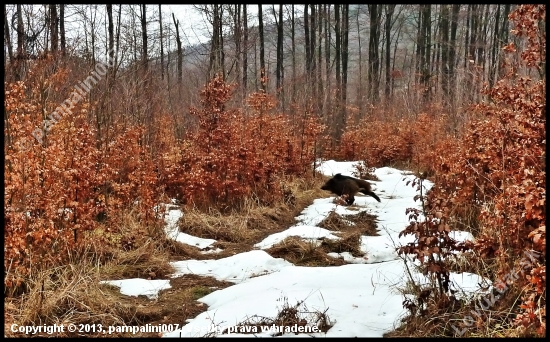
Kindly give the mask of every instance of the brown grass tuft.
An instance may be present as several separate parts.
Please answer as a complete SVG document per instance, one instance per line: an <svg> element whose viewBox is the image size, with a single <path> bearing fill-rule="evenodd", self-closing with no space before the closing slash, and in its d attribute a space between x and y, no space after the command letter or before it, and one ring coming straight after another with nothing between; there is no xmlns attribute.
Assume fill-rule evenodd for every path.
<svg viewBox="0 0 550 342"><path fill-rule="evenodd" d="M276 317L272 318L255 315L246 319L242 322L236 325L238 331L239 331L238 327L255 327L257 331L261 331L261 327L271 327L275 326L283 330L286 328L305 327L315 327L318 332L327 332L333 325L333 323L326 313L328 309L324 311L314 310L313 311L307 308L303 301L299 301L294 305L290 305L288 302L288 298L285 297L280 300L284 303L283 304ZM228 328L221 333L224 334L228 333ZM280 332L274 336L281 336L283 332Z"/></svg>
<svg viewBox="0 0 550 342"><path fill-rule="evenodd" d="M363 255L360 249L361 239L361 234L356 231L352 232L347 232L340 234L342 238L334 240L328 239L324 239L321 245L327 252L333 252L337 253L348 252L354 256L359 257Z"/></svg>
<svg viewBox="0 0 550 342"><path fill-rule="evenodd" d="M357 214L351 215L339 215L333 209L329 214L318 226L333 231L354 231L359 233L362 235L374 236L379 235L377 229L376 216L370 214L365 211L362 211Z"/></svg>
<svg viewBox="0 0 550 342"><path fill-rule="evenodd" d="M341 259L336 259L328 256L326 250L318 245L317 241L305 241L299 237L291 236L270 248L265 251L275 258L282 258L298 266L338 266L346 263Z"/></svg>

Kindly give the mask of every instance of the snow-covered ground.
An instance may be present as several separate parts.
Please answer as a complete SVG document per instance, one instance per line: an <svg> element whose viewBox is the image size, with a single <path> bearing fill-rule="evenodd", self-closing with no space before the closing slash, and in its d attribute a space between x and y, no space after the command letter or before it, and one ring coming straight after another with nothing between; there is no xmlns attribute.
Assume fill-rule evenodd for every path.
<svg viewBox="0 0 550 342"><path fill-rule="evenodd" d="M334 325L325 333L312 330L296 334L292 332L283 333L282 336L379 337L395 328L406 312L402 304L404 298L399 289L406 287L408 279L406 267L410 269L417 283L428 283L427 278L415 271L413 262L405 262L396 254L396 247L414 240L411 236L397 237L408 224L408 218L405 212L406 208L419 207L419 203L412 200L418 191L405 182L415 178L408 172L386 167L374 170L380 181L371 181L374 191L382 199L380 203L370 196L356 196L355 211L333 203L334 197L317 199L297 217L298 223L282 232L274 234L257 243L254 250L217 260L189 260L173 262L176 271L172 277L188 274L204 275L235 283L235 285L214 292L198 300L208 305L208 310L200 314L180 330L164 333L164 337L196 337L208 334L216 336L273 336L277 330L258 331L254 334L240 334L236 326L251 317L275 317L285 304L292 306L301 301L303 308L311 312L325 312ZM365 210L378 218L379 236L362 236L361 245L362 257L353 257L349 253L329 254L334 257L342 257L351 264L335 267L308 267L296 266L285 260L271 257L264 250L290 236L296 236L309 241L322 238L339 239L332 232L317 226L333 210L339 215L354 214ZM183 214L175 208L168 207L165 219L167 235L176 240L204 249L213 244L215 240L198 238L177 231L176 221ZM166 283L149 281L149 289L143 280L129 279L110 282L120 287L122 292L129 295L145 294L149 295L166 287ZM451 278L453 287L463 294L482 293L479 284L483 283L482 278L475 274L466 273L456 274L452 273ZM318 171L328 176L338 173L353 176L355 162L326 161L319 166ZM458 240L472 239L471 234L464 232L453 232ZM424 181L424 193L433 185L429 182ZM233 329L232 333L221 333L227 329Z"/></svg>

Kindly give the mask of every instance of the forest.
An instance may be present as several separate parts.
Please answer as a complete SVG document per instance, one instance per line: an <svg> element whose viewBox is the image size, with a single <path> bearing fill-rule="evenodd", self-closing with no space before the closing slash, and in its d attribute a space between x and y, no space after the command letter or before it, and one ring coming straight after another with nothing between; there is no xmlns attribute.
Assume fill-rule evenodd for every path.
<svg viewBox="0 0 550 342"><path fill-rule="evenodd" d="M43 5L4 4L4 256L5 324L39 325L63 322L137 325L155 321L136 314L136 308L110 306L96 280L137 276L163 280L170 272L170 260L206 257L165 237L159 204L173 202L185 213L179 224L182 231L205 233L203 237L223 240L236 251L252 240L281 229L317 197L326 196L319 188L327 179L316 171L325 160L358 161L360 178L371 176L376 168L391 167L415 172L415 185L430 180L434 188L413 198L422 206L406 211L411 223L401 233L415 235L416 241L400 248L399 255L412 255L425 262L424 274L435 280L434 288L419 290L402 303L410 315L390 336L457 336L444 321L461 319L475 307L454 297L448 289L449 271L466 271L480 274L505 288L486 316L476 315L465 325L469 337L545 336L546 281L545 198L546 91L545 84L545 5L487 4L360 5L340 4L304 5ZM476 240L459 244L448 236L451 230L468 231ZM458 251L467 257L462 263L448 261ZM180 313L182 322L198 313L192 310ZM189 14L182 18L173 10L185 6ZM522 258L527 252L534 256L527 265ZM232 229L243 221L249 230ZM502 282L511 272L517 277ZM5 336L15 336L5 327Z"/></svg>

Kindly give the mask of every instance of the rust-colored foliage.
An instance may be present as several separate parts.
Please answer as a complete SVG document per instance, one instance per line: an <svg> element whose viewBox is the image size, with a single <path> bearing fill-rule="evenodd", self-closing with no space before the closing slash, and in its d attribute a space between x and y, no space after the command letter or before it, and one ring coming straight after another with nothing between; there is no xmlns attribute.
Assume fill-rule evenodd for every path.
<svg viewBox="0 0 550 342"><path fill-rule="evenodd" d="M311 115L293 122L286 115L272 113L276 103L275 98L263 92L251 94L247 102L252 111L248 116L243 110L226 108L233 91L234 86L225 84L221 77L215 77L201 92L201 109L192 108L190 114L198 120L199 124L196 130L189 132L181 144L179 150L165 155L164 163L168 188L170 193L179 197L185 203L203 207L217 204L228 207L235 205L245 198L253 196L263 203L268 203L282 196L282 188L278 182L284 175L295 174L303 174L310 169L314 156L314 145L323 128Z"/></svg>
<svg viewBox="0 0 550 342"><path fill-rule="evenodd" d="M125 129L115 122L110 141L104 144L98 143L96 127L89 122L90 112L95 109L87 100L85 94L78 94L68 86L67 71L58 65L49 57L35 63L26 81L5 85L5 171L4 250L5 282L6 287L18 287L31 272L65 263L85 244L86 232L100 228L111 229L112 225L99 225L117 216L123 208L128 208L137 201L138 214L142 217L145 223L155 221L153 206L158 203L156 189L157 179L153 162L146 146L140 143L143 129L137 126ZM57 111L53 114L61 102L70 110ZM59 95L59 89L65 89L66 93ZM64 95L70 102L59 100Z"/></svg>
<svg viewBox="0 0 550 342"><path fill-rule="evenodd" d="M428 218L420 223L413 222L403 233L417 235L418 241L401 249L402 253L414 253L420 258L427 253L446 254L430 245L430 241L447 241L448 224L467 224L456 228L473 231L476 236L476 244L471 246L462 246L446 243L444 247L453 250L470 247L482 258L496 258L498 267L496 277L500 278L513 271L523 275L513 284L523 289L522 303L515 321L520 327L541 335L545 335L546 237L545 231L546 175L545 169L546 121L545 111L546 105L545 80L529 78L527 70L534 69L543 73L545 61L545 33L539 29L545 20L545 5L521 5L509 17L515 27L512 32L519 37L526 37L525 47L517 63L508 62L506 66L507 74L492 88L482 90L489 100L472 106L472 110L477 116L462 139L454 141L444 140L434 150L435 185L425 203L424 213ZM428 271L440 279L447 280L448 269L435 265ZM525 250L539 256L526 265L520 261ZM506 52L515 53L515 46L507 45Z"/></svg>
<svg viewBox="0 0 550 342"><path fill-rule="evenodd" d="M87 122L86 118L90 105L84 100L79 101L72 107L71 112L61 116L48 117L45 122L46 115L55 109L54 105L49 99L48 93L60 86L64 81L65 70L60 69L51 77L47 77L50 71L45 63L40 61L33 72L38 76L30 79L27 84L22 82L6 85L5 109L7 118L5 131L6 141L4 149L6 163L5 172L5 250L4 257L5 267L10 273L5 279L6 285L18 284L20 279L12 279L11 274L28 275L30 265L39 268L65 261L68 254L66 248L78 243L82 238L83 232L94 228L96 223L94 219L98 211L93 199L93 188L98 184L94 176L99 155L95 145L95 131ZM32 134L39 127L46 127L49 132L43 136L42 143L35 141Z"/></svg>
<svg viewBox="0 0 550 342"><path fill-rule="evenodd" d="M442 142L447 131L446 126L447 118L444 114L436 117L422 112L412 123L409 118L391 121L374 120L368 117L361 120L358 125L350 126L342 136L339 152L335 157L346 160L362 160L367 167L378 167L403 163L409 163L413 161L427 171L431 171L433 156L431 152Z"/></svg>
<svg viewBox="0 0 550 342"><path fill-rule="evenodd" d="M287 175L309 175L315 154L315 146L323 129L316 117L308 114L291 121L287 115L274 113L276 102L274 97L263 92L250 95L248 102L250 113L246 115L244 110L226 108L235 86L225 84L221 77L215 77L201 92L201 109L191 108L190 113L198 123L198 127L189 130L182 142L176 139L174 118L166 113L159 113L149 128L116 116L98 135L96 123L92 124L97 108L89 102L87 94L74 94L66 69L49 57L35 62L25 81L6 85L5 100L5 218L5 286L15 289L34 271L65 263L85 242L86 238L101 239L106 243L120 244L107 239L108 234L86 234L92 230L116 231L123 209L133 208L145 226L159 219L153 210L163 195L177 197L184 203L202 207L219 206L228 209L240 203L247 197L253 197L262 203L270 203L284 195L280 181ZM72 99L71 110L63 114L49 115L65 99Z"/></svg>

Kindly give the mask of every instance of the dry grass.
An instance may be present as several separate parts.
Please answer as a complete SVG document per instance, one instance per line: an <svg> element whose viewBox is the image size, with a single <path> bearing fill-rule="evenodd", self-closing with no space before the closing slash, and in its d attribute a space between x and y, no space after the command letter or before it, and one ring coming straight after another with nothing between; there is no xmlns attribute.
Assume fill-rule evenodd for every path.
<svg viewBox="0 0 550 342"><path fill-rule="evenodd" d="M364 211L354 215L338 215L335 211L331 211L327 217L318 226L335 232L335 234L339 235L340 239L323 239L320 241L305 241L298 237L288 237L284 240L270 248L266 250L271 256L278 258L282 258L296 265L303 266L339 266L347 263L342 259L329 256L327 254L333 252L337 253L348 252L357 258L364 254L360 249L361 239L361 235L378 235L376 227L376 217Z"/></svg>
<svg viewBox="0 0 550 342"><path fill-rule="evenodd" d="M518 308L521 293L519 289L512 287L493 303L489 308L487 302L492 300L488 295L484 298L467 303L462 300L458 300L453 297L440 297L435 300L432 295L426 299L425 309L418 311L416 315L409 315L402 320L403 324L395 330L384 335L384 337L510 337L522 337L537 336L532 332L520 333L518 329L512 325L512 321Z"/></svg>
<svg viewBox="0 0 550 342"><path fill-rule="evenodd" d="M351 215L339 215L333 209L329 214L318 226L332 231L349 232L356 232L361 235L374 236L379 235L377 227L377 223L376 216L372 215L365 211L362 211L357 214Z"/></svg>
<svg viewBox="0 0 550 342"><path fill-rule="evenodd" d="M268 207L262 206L252 199L246 201L238 208L227 214L213 209L206 213L187 208L180 224L190 234L218 239L218 245L225 249L223 253L206 255L200 253L199 249L166 238L162 221L145 227L139 220L135 212L130 210L123 214L112 227L87 233L81 246L73 251L68 251L72 256L70 264L43 271L36 270L27 280L20 293L5 294L5 337L23 337L21 333L13 333L9 328L12 323L23 325L98 324L115 326L172 323L186 324L186 320L192 318L208 308L196 300L217 289L232 285L212 278L188 275L170 280L171 288L160 292L157 300L122 295L117 287L98 284L103 280L134 278L165 279L173 272L170 262L174 260L219 258L252 249L252 245L272 233L284 230L294 223L294 218L315 199L325 194L320 188L324 180L320 177L309 180L289 179L285 185L285 196L279 203L273 203ZM135 335L128 333L117 333L109 337L159 337L154 332ZM53 335L40 335L52 337L77 337L83 334L66 332ZM104 335L92 332L84 334L88 337L99 337Z"/></svg>
<svg viewBox="0 0 550 342"><path fill-rule="evenodd" d="M305 241L298 237L291 236L270 248L265 250L273 257L278 258L282 258L298 266L338 266L346 263L341 259L336 259L327 255L327 250L319 245L316 241Z"/></svg>
<svg viewBox="0 0 550 342"><path fill-rule="evenodd" d="M213 247L222 249L225 251L208 257L220 258L252 249L254 244L271 234L282 231L295 223L295 218L304 208L312 203L314 199L321 197L326 194L320 188L324 181L321 177L306 180L294 178L287 181L284 185L284 198L279 202L266 206L261 205L254 199L245 200L239 207L226 213L216 209L210 209L206 212L193 208L184 208L185 213L179 221L180 231L204 238L216 239L217 241Z"/></svg>
<svg viewBox="0 0 550 342"><path fill-rule="evenodd" d="M141 325L163 323L174 323L185 324L188 319L207 309L205 305L195 301L217 288L221 288L231 285L208 277L186 276L169 280L172 288L161 292L158 299L154 301L144 298L131 297L122 295L117 287L99 284L101 280L124 279L137 277L151 279L166 279L174 270L169 263L175 251L182 255L184 251L196 253L179 243L166 239L160 225L146 228L142 227L133 212L128 212L121 219L122 224L116 233L110 233L109 238L114 244L102 244L97 242L98 232L89 234L82 250L75 252L71 264L36 273L28 279L27 290L22 296L5 298L6 307L5 320L6 328L13 324L38 326L42 325L99 324L106 326ZM64 337L93 336L100 337L104 334L91 332L83 334L66 332L50 335L43 333L34 336ZM128 333L115 333L112 337L159 337L156 333L142 333L135 335ZM20 337L24 335L5 328L5 337Z"/></svg>
<svg viewBox="0 0 550 342"><path fill-rule="evenodd" d="M357 257L363 256L363 251L362 253L360 249L361 239L361 234L356 231L352 232L346 232L339 234L342 238L334 240L328 239L324 239L321 245L327 253L332 252L339 253L348 252L354 256Z"/></svg>
<svg viewBox="0 0 550 342"><path fill-rule="evenodd" d="M285 297L280 300L283 304L276 317L272 318L268 317L263 317L255 315L246 319L242 322L238 324L233 328L240 332L246 329L240 330L239 327L254 327L256 331L261 332L261 327L277 327L280 329L302 327L315 327L316 332L327 332L333 325L333 323L326 313L328 309L323 312L318 310L313 311L307 308L303 301L299 301L294 305L290 305L288 302L288 298ZM228 333L228 329L222 331L222 335ZM279 332L273 336L281 336L283 332Z"/></svg>

